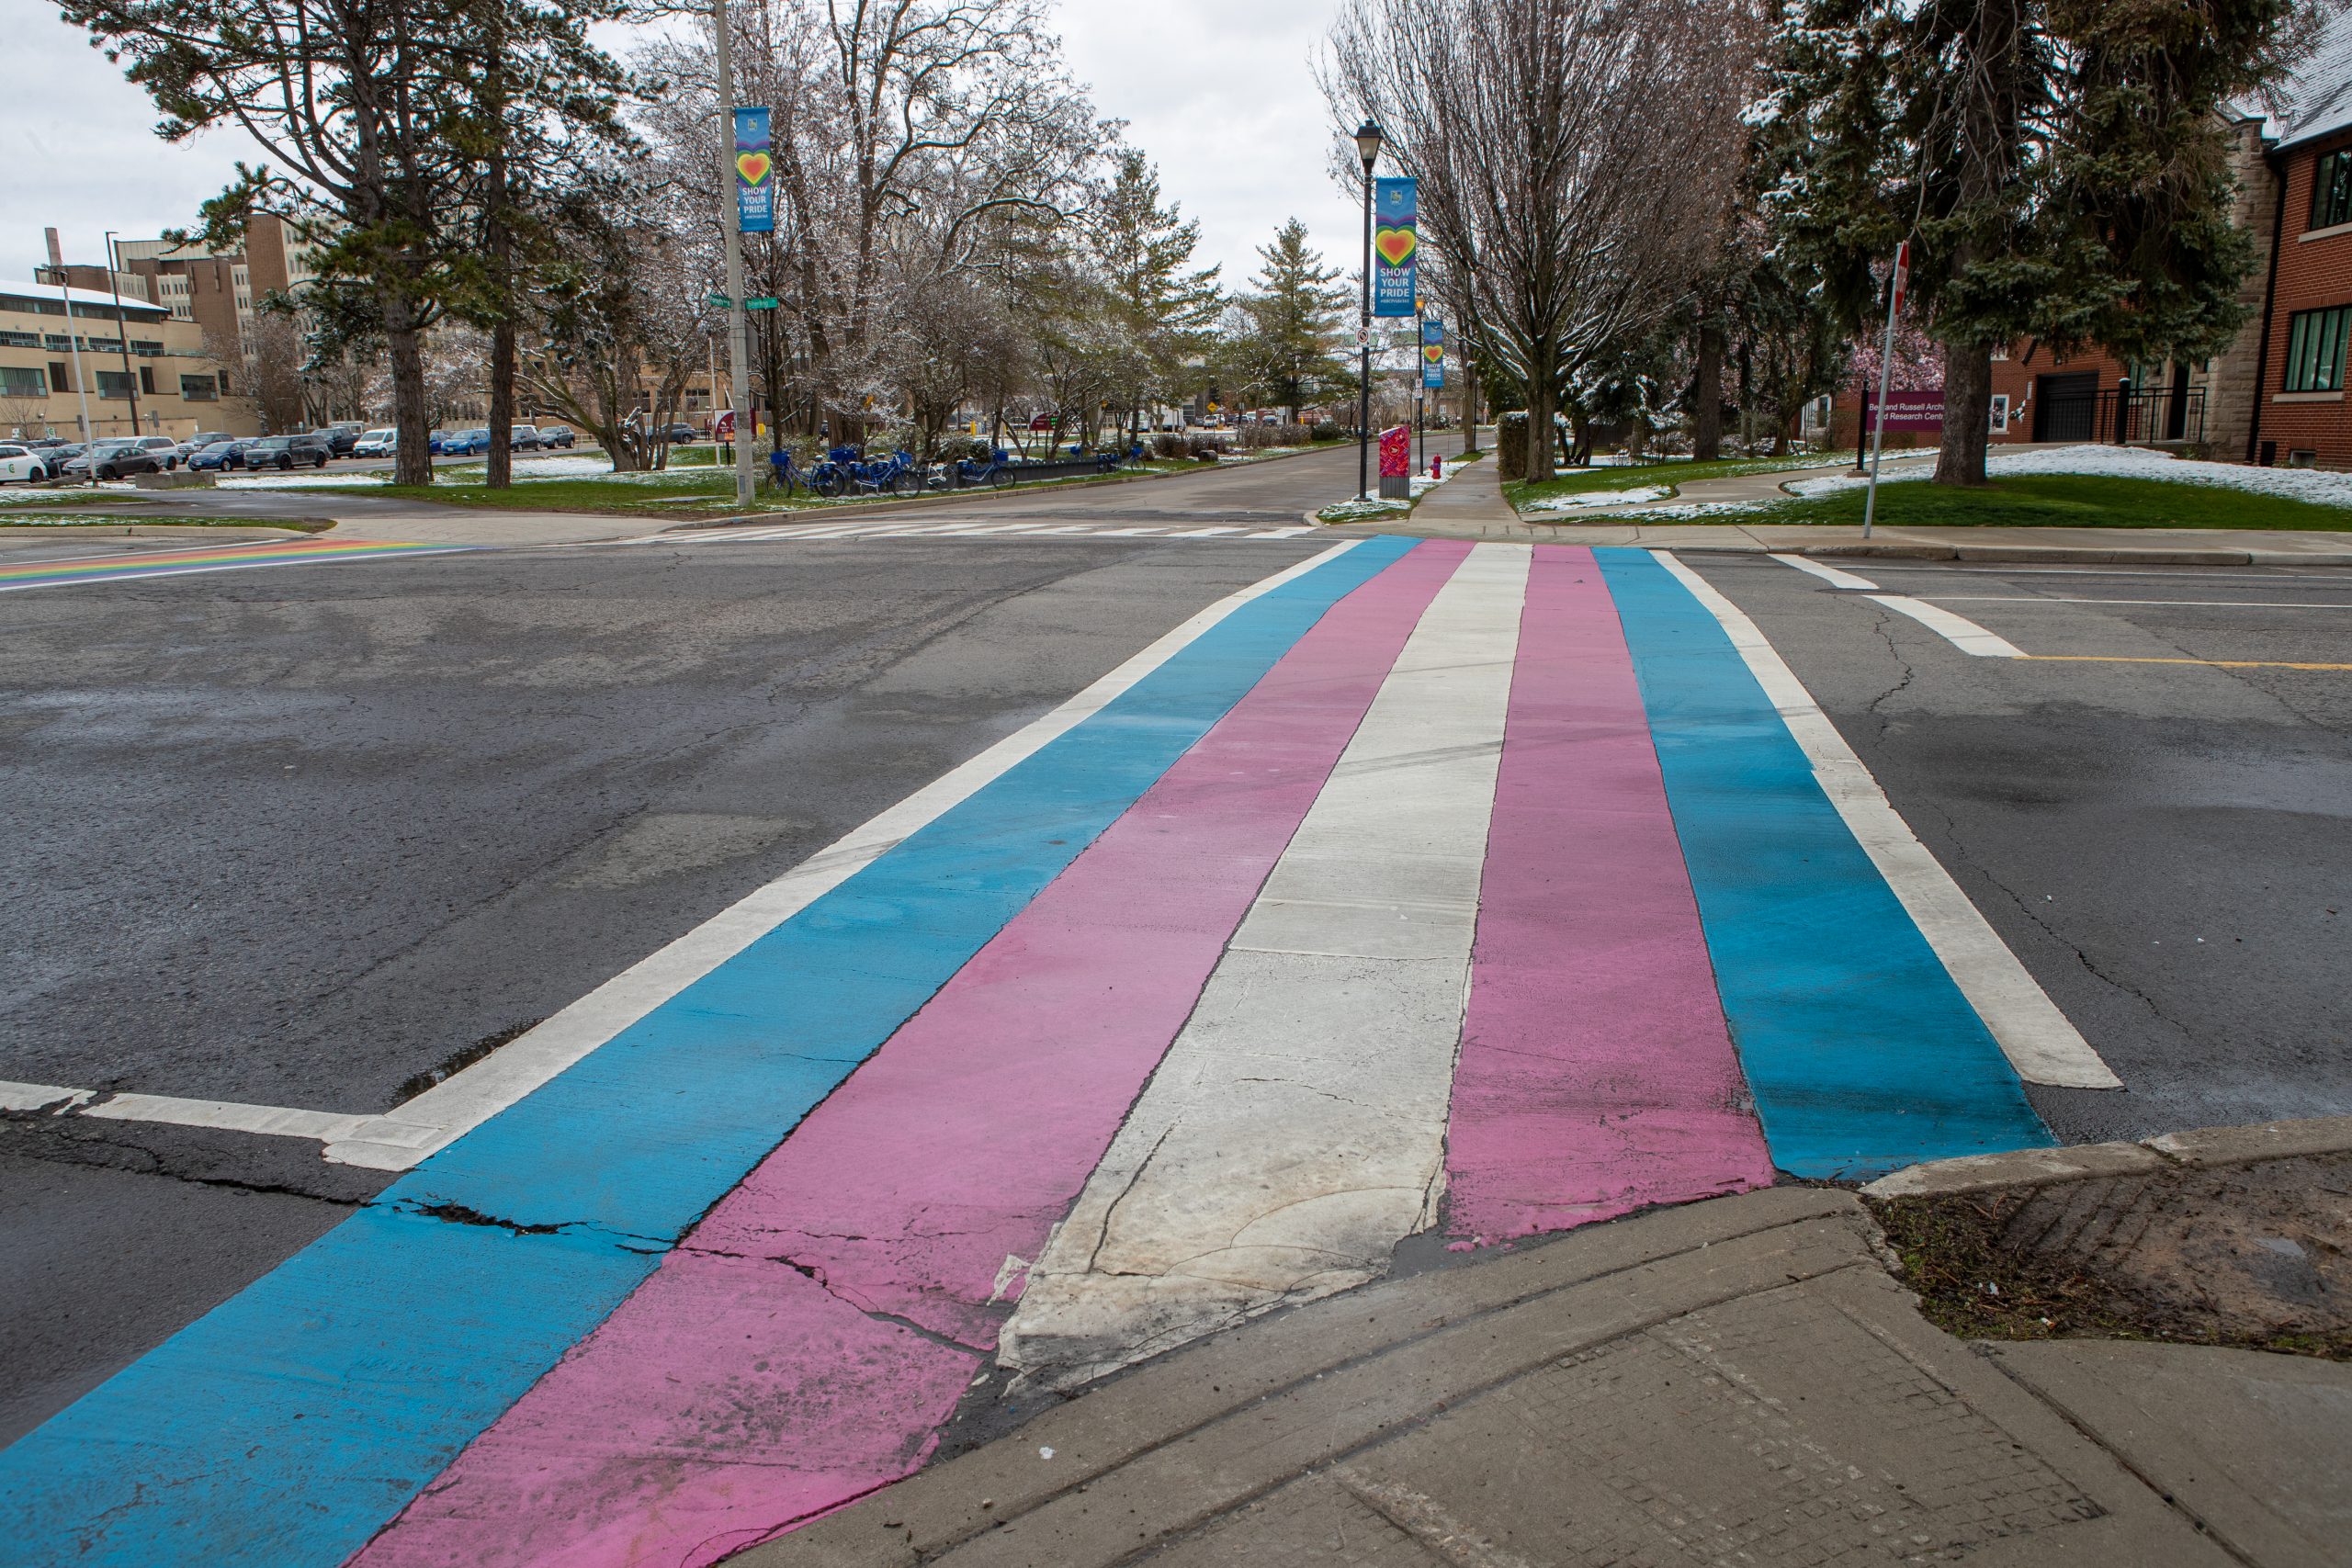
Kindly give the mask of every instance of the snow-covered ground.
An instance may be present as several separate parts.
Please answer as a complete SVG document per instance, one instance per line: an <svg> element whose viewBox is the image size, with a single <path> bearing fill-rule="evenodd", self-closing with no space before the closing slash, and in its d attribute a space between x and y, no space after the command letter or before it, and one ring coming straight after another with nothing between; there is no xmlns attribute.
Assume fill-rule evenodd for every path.
<svg viewBox="0 0 2352 1568"><path fill-rule="evenodd" d="M2005 452L1996 450L1987 457L1988 478L2040 474L2077 474L2141 479L2222 487L2333 505L2352 506L2352 473L2258 467L2179 458L2162 451L2099 444ZM1796 495L1815 495L1860 486L1867 481L1849 474L1794 480L1785 487ZM1881 483L1914 481L1930 478L1932 470L1924 467L1882 476Z"/></svg>
<svg viewBox="0 0 2352 1568"><path fill-rule="evenodd" d="M1523 513L1556 512L1585 508L1638 503L1664 498L1673 492L1668 486L1645 486L1617 491L1591 491L1573 492L1529 502L1519 509Z"/></svg>
<svg viewBox="0 0 2352 1568"><path fill-rule="evenodd" d="M337 473L329 468L307 471L245 473L221 477L216 480L219 488L239 490L270 490L338 487L362 483L379 482L389 478L390 470Z"/></svg>

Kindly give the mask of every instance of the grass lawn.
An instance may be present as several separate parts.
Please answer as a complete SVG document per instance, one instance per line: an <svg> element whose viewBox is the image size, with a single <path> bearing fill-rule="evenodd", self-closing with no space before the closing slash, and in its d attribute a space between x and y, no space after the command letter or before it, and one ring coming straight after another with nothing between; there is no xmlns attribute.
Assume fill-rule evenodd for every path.
<svg viewBox="0 0 2352 1568"><path fill-rule="evenodd" d="M1836 467L1840 460L1830 454L1822 453L1774 458L1723 459L1702 462L1681 460L1627 466L1605 466L1570 470L1547 482L1507 481L1503 487L1507 501L1516 507L1550 497L1601 491L1619 491L1662 486L1672 487L1697 481L1746 475Z"/></svg>
<svg viewBox="0 0 2352 1568"><path fill-rule="evenodd" d="M1880 486L1875 521L1886 526L2129 527L2271 530L2352 530L2352 509L2220 486L2098 475L2017 475L1979 490L1942 486L1924 480ZM1815 497L1796 498L1724 516L1721 521L1744 525L1860 525L1865 493L1860 487Z"/></svg>

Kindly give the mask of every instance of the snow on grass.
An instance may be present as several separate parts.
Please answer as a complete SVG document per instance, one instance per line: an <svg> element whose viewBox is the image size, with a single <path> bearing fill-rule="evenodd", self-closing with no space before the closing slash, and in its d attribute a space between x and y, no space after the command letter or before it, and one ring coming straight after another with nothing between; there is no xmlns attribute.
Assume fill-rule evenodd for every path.
<svg viewBox="0 0 2352 1568"><path fill-rule="evenodd" d="M230 490L275 490L338 487L381 481L389 478L390 470L337 473L330 469L319 469L307 472L264 472L222 478L216 481L219 488Z"/></svg>
<svg viewBox="0 0 2352 1568"><path fill-rule="evenodd" d="M1566 511L1574 509L1641 503L1665 498L1674 492L1669 486L1643 486L1619 491L1577 491L1528 502L1519 509L1525 513Z"/></svg>
<svg viewBox="0 0 2352 1568"><path fill-rule="evenodd" d="M1990 478L2046 474L2087 475L2214 486L2324 504L2352 507L2352 473L2258 467L2182 458L2154 449L2098 444L1988 453L1987 471ZM1816 495L1861 486L1867 480L1849 474L1792 481L1784 488L1799 496ZM1921 480L1931 477L1932 469L1923 467L1881 475L1881 484Z"/></svg>

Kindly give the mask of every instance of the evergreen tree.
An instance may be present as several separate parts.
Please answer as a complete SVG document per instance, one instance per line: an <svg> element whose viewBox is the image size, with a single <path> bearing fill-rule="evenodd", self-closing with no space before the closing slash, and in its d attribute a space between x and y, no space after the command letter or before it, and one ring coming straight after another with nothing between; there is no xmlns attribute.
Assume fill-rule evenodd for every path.
<svg viewBox="0 0 2352 1568"><path fill-rule="evenodd" d="M1238 305L1238 318L1228 350L1238 385L1261 389L1297 423L1301 408L1351 382L1351 370L1334 352L1350 297L1339 269L1324 267L1320 254L1307 246L1306 227L1294 217L1278 229L1271 243L1256 248L1262 265Z"/></svg>
<svg viewBox="0 0 2352 1568"><path fill-rule="evenodd" d="M1911 240L1911 294L1945 351L1945 419L1939 482L1984 483L1993 350L2026 335L2065 348L2095 342L2129 359L2196 358L2222 347L2244 319L2236 291L2252 260L2251 242L2228 221L2233 186L2221 110L2274 78L2301 28L2298 0L1788 0L1775 50L1779 89L1764 126L1786 169L1771 200L1781 242L1822 275L1824 292L1846 324L1862 330L1884 306L1873 268Z"/></svg>
<svg viewBox="0 0 2352 1568"><path fill-rule="evenodd" d="M1114 385L1122 393L1131 418L1138 419L1147 403L1168 396L1188 363L1198 358L1209 344L1209 329L1223 305L1216 267L1187 270L1201 237L1198 220L1183 220L1175 206L1162 207L1158 173L1140 151L1124 148L1118 154L1115 171L1094 206L1090 225L1094 258L1119 340L1120 365L1113 373Z"/></svg>

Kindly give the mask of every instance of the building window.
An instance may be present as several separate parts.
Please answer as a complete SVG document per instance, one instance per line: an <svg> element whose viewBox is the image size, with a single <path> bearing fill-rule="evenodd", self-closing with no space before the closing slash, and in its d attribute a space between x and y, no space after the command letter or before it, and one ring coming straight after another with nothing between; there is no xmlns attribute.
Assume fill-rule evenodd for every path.
<svg viewBox="0 0 2352 1568"><path fill-rule="evenodd" d="M29 348L41 348L42 337L40 333L15 331L0 330L0 346Z"/></svg>
<svg viewBox="0 0 2352 1568"><path fill-rule="evenodd" d="M229 373L224 369L217 375L217 383L220 394L223 396L232 395Z"/></svg>
<svg viewBox="0 0 2352 1568"><path fill-rule="evenodd" d="M14 398L36 398L47 396L48 383L41 370L36 367L0 367L0 396Z"/></svg>
<svg viewBox="0 0 2352 1568"><path fill-rule="evenodd" d="M43 346L51 352L70 353L74 348L74 339L70 336L62 334L44 334Z"/></svg>
<svg viewBox="0 0 2352 1568"><path fill-rule="evenodd" d="M73 389L66 364L62 362L51 362L49 367L49 376L51 388L61 393L72 392Z"/></svg>
<svg viewBox="0 0 2352 1568"><path fill-rule="evenodd" d="M141 366L138 370L141 390L144 395L154 396L156 391L155 378L153 367Z"/></svg>
<svg viewBox="0 0 2352 1568"><path fill-rule="evenodd" d="M100 369L96 374L97 394L103 400L127 400L130 397L131 378L127 373Z"/></svg>
<svg viewBox="0 0 2352 1568"><path fill-rule="evenodd" d="M205 401L217 400L217 382L213 376L183 376L179 378L180 394L183 400L190 401Z"/></svg>
<svg viewBox="0 0 2352 1568"><path fill-rule="evenodd" d="M2313 230L2352 222L2352 147L2325 153L2316 160L2310 225Z"/></svg>
<svg viewBox="0 0 2352 1568"><path fill-rule="evenodd" d="M130 352L136 355L146 356L159 356L164 354L164 346L161 342L147 340L130 340Z"/></svg>
<svg viewBox="0 0 2352 1568"><path fill-rule="evenodd" d="M2291 318L2283 389L2288 392L2341 391L2343 386L2347 323L2352 325L2352 306L2295 313Z"/></svg>

